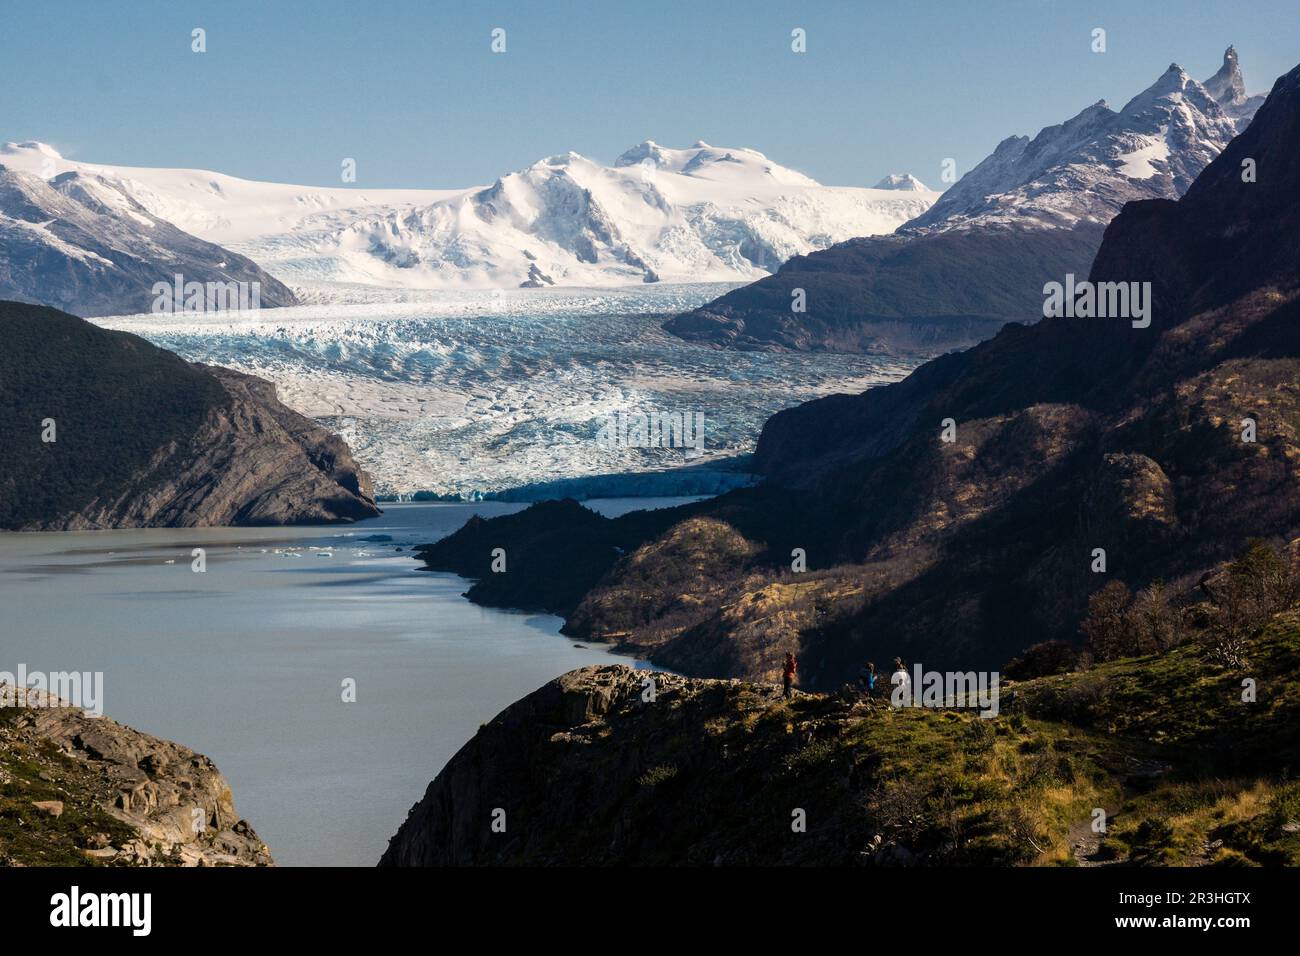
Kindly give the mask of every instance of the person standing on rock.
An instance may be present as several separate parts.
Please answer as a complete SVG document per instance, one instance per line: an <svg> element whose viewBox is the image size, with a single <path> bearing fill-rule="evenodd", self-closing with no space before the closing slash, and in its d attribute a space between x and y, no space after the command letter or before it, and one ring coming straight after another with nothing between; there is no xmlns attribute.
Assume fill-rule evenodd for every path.
<svg viewBox="0 0 1300 956"><path fill-rule="evenodd" d="M783 669L783 696L789 699L792 695L792 688L797 670L797 661L795 657L792 653L786 653Z"/></svg>
<svg viewBox="0 0 1300 956"><path fill-rule="evenodd" d="M877 674L874 662L868 661L859 672L859 683L862 694L868 699L874 698L874 692L877 680Z"/></svg>
<svg viewBox="0 0 1300 956"><path fill-rule="evenodd" d="M895 670L891 677L891 684L894 688L891 697L891 707L906 706L910 693L910 680L904 663L901 658L896 657L894 661Z"/></svg>

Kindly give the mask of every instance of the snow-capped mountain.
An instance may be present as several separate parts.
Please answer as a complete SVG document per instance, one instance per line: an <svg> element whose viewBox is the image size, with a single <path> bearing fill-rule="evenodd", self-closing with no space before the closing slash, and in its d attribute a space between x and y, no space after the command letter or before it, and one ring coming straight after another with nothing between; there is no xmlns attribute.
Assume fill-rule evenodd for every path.
<svg viewBox="0 0 1300 956"><path fill-rule="evenodd" d="M909 174L895 174L888 175L875 185L874 189L911 191L918 192L930 192L929 188L913 175Z"/></svg>
<svg viewBox="0 0 1300 956"><path fill-rule="evenodd" d="M1033 139L1016 135L1003 140L992 154L965 175L928 210L905 228L964 228L987 224L1034 225L1072 227L1080 223L1108 223L1127 201L1154 198L1177 199L1204 168L1250 120L1262 97L1247 97L1235 50L1228 48L1222 69L1203 85L1174 63L1149 87L1116 112L1103 99L1061 124L1042 129Z"/></svg>
<svg viewBox="0 0 1300 956"><path fill-rule="evenodd" d="M135 167L99 164L67 159L49 144L28 141L0 145L0 164L48 180L67 172L76 172L110 181L153 215L205 240L227 246L294 230L306 221L327 221L334 215L340 225L351 221L361 208L410 206L431 203L461 190L393 189L368 190L349 187L318 187L251 181L206 170Z"/></svg>
<svg viewBox="0 0 1300 956"><path fill-rule="evenodd" d="M1180 198L1196 177L1249 122L1263 98L1247 96L1235 49L1228 47L1221 69L1202 85L1175 64L1117 112L1102 101L1033 137L1011 136L942 195L932 207L892 235L857 238L785 263L779 272L666 322L665 329L688 340L735 348L897 352L905 344L939 350L975 344L1008 321L1031 321L1041 313L1042 286L1067 274L1086 275L1108 224L1128 200ZM791 289L804 289L809 310L799 315L789 309Z"/></svg>
<svg viewBox="0 0 1300 956"><path fill-rule="evenodd" d="M172 285L179 273L185 282L258 284L257 297L262 306L295 304L293 293L249 259L184 232L148 211L115 181L75 171L62 172L49 179L0 165L0 298L50 305L82 316L145 311L154 302L153 287L157 281Z"/></svg>
<svg viewBox="0 0 1300 956"><path fill-rule="evenodd" d="M763 276L792 256L820 249L851 236L885 234L925 211L939 195L915 181L887 188L826 187L749 149L712 147L701 141L686 149L670 149L646 140L607 166L571 152L547 158L483 187L455 190L368 190L257 183L205 171L90 166L67 160L43 143L10 144L0 149L0 162L48 177L65 171L90 169L118 186L152 214L200 236L240 251L286 282L303 287L325 282L412 289L611 285L660 281L739 281Z"/></svg>
<svg viewBox="0 0 1300 956"><path fill-rule="evenodd" d="M647 141L625 152L609 167L573 153L553 156L497 180L492 186L415 209L364 217L340 232L301 235L301 245L333 253L354 280L443 286L607 285L631 282L740 280L769 273L790 257L824 247L851 235L887 233L929 206L935 195L926 191L905 195L883 190L826 187L751 150L715 148L701 142L687 149L669 149Z"/></svg>

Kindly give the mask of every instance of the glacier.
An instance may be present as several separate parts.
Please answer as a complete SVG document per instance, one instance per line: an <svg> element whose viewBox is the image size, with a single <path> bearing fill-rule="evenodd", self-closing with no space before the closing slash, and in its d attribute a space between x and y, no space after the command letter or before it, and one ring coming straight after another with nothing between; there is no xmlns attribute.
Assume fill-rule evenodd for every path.
<svg viewBox="0 0 1300 956"><path fill-rule="evenodd" d="M385 497L432 496L469 499L498 495L523 500L537 497L660 494L713 494L745 482L744 463L765 420L779 409L833 392L855 392L902 377L925 357L731 352L689 345L658 327L664 316L688 310L729 290L734 283L696 283L601 289L476 290L372 293L395 301L345 301L258 311L96 318L97 325L138 334L193 361L223 365L270 379L285 403L344 436ZM681 447L605 447L595 437L611 414L650 412L704 413L704 456L688 458Z"/></svg>

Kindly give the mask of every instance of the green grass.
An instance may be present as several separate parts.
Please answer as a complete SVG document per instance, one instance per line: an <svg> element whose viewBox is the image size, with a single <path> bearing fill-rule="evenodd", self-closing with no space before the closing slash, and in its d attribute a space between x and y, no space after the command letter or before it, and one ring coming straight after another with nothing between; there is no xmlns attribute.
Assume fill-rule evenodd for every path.
<svg viewBox="0 0 1300 956"><path fill-rule="evenodd" d="M1166 751L1170 759L1194 763L1206 770L1223 771L1300 766L1300 616L1291 611L1276 618L1250 646L1247 667L1237 670L1210 661L1198 644L1187 644L1159 656L1120 660L1099 665L1086 672L1037 679L1015 688L1028 713L1150 743ZM1255 701L1243 701L1243 680L1254 680Z"/></svg>

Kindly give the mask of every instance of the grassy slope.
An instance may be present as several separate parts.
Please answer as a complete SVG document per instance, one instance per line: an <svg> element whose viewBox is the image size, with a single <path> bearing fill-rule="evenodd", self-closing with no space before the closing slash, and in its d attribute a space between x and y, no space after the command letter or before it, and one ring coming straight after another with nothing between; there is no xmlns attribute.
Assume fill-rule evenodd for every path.
<svg viewBox="0 0 1300 956"><path fill-rule="evenodd" d="M1244 673L1206 662L1198 646L1188 644L1164 655L1099 664L1090 671L1033 680L1004 690L1002 705L1010 710L991 722L992 732L977 733L978 718L902 711L862 734L863 746L890 752L886 766L935 824L951 818L1003 858L1020 856L1022 862L1074 864L1073 841L1088 828L1093 807L1106 809L1110 823L1096 858L1141 864L1201 865L1246 863L1300 865L1300 784L1290 777L1300 758L1300 613L1278 617L1252 644ZM1243 679L1255 680L1256 701L1243 701ZM1003 821L991 834L980 834L984 820ZM980 756L976 740L989 748Z"/></svg>
<svg viewBox="0 0 1300 956"><path fill-rule="evenodd" d="M1028 681L1018 692L1025 712L1083 728L1146 750L1148 757L1169 768L1168 772L1130 779L1108 835L1114 854L1137 862L1180 864L1221 863L1300 864L1300 783L1291 778L1300 762L1300 612L1279 616L1251 645L1246 669L1240 672L1206 662L1195 645L1185 645L1163 655L1101 664L1086 672ZM1246 679L1254 680L1255 701L1243 700Z"/></svg>

